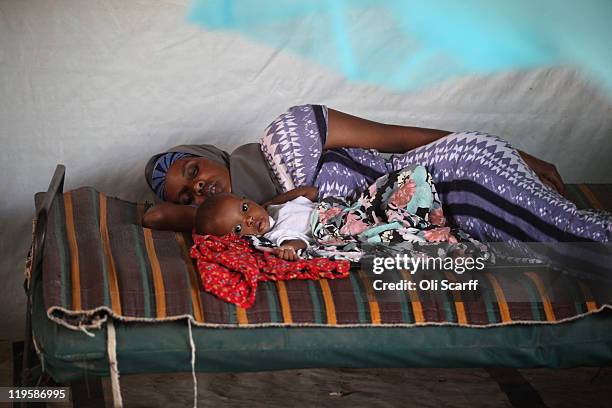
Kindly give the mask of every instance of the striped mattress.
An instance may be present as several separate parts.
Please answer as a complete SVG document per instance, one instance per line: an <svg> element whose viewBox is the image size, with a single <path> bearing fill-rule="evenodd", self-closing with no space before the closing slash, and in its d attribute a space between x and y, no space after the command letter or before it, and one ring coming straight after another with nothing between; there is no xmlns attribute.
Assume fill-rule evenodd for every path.
<svg viewBox="0 0 612 408"><path fill-rule="evenodd" d="M105 196L89 186L65 193L56 200L49 215L43 260L43 284L44 302L49 318L68 327L76 329L99 327L110 317L124 321L141 321L152 322L190 318L194 324L211 327L314 326L350 327L375 326L408 327L422 325L453 325L471 327L486 327L514 324L551 324L578 318L611 307L612 299L595 298L596 283L557 276L541 267L505 265L485 272L479 278L481 284L477 296L467 296L464 291L399 291L393 296L373 290L372 282L377 277L356 266L348 279L311 281L261 282L254 306L247 310L222 301L204 291L189 253L192 242L190 234L151 230L140 226L144 205ZM568 185L567 196L579 206L612 210L612 185L581 185ZM435 272L429 279L462 280L461 276L445 272ZM413 280L417 278L404 271L394 271L397 279ZM550 293L562 294L551 298Z"/></svg>

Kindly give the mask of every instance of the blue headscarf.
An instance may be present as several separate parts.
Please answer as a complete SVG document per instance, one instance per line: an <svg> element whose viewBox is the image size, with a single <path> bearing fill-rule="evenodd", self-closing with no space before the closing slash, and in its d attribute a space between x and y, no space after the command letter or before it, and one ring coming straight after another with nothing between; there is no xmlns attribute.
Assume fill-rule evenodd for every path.
<svg viewBox="0 0 612 408"><path fill-rule="evenodd" d="M182 158L191 157L194 155L180 152L169 152L159 156L154 164L151 179L151 186L156 195L162 200L166 200L165 191L166 178L167 172L173 163Z"/></svg>

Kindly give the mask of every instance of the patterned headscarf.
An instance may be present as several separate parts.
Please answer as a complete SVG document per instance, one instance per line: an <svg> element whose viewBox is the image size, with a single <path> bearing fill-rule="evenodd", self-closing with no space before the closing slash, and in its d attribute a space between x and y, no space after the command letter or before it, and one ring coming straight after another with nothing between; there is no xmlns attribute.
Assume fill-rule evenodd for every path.
<svg viewBox="0 0 612 408"><path fill-rule="evenodd" d="M151 186L156 195L162 200L166 200L165 191L166 178L167 172L173 163L182 158L194 156L190 154L179 152L169 152L159 156L154 165L151 177Z"/></svg>

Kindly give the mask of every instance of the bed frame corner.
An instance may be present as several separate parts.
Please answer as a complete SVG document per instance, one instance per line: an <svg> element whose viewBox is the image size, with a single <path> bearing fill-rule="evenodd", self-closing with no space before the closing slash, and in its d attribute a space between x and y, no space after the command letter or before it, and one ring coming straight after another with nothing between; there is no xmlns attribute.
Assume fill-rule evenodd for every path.
<svg viewBox="0 0 612 408"><path fill-rule="evenodd" d="M42 262L47 221L50 210L57 196L63 193L63 189L66 169L64 165L58 164L51 179L48 189L41 204L36 209L36 218L34 228L33 239L30 251L30 257L31 261L30 270L31 272L29 277L24 284L27 296L26 303L26 323L21 371L20 386L31 386L36 383L32 377L34 367L31 363L38 358L34 353L32 333L32 288L36 281L42 274Z"/></svg>

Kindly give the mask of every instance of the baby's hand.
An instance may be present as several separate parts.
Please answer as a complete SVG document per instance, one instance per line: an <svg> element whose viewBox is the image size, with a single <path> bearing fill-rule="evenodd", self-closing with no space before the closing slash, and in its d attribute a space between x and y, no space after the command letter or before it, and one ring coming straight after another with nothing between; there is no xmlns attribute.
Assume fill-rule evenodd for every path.
<svg viewBox="0 0 612 408"><path fill-rule="evenodd" d="M281 246L276 248L275 247L273 252L275 256L276 256L282 259L290 261L294 261L298 259L298 257L296 251L292 246L287 245L283 245Z"/></svg>

